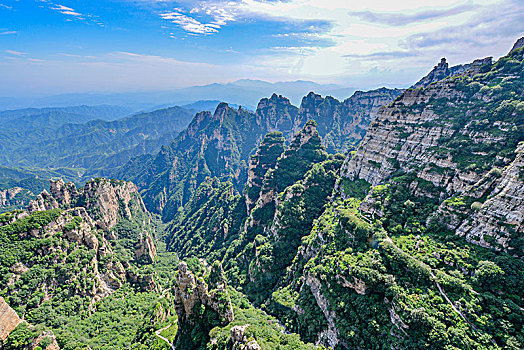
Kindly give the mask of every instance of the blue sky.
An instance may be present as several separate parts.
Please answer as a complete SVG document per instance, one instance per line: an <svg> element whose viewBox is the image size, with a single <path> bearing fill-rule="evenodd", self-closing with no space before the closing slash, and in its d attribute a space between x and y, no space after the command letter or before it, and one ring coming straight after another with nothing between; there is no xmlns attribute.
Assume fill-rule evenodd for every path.
<svg viewBox="0 0 524 350"><path fill-rule="evenodd" d="M312 80L321 83L332 83L364 89L380 86L408 86L429 70L443 56L452 64L466 63L474 59L491 55L496 58L506 53L517 38L524 35L524 0L445 0L363 1L341 0L213 0L209 1L131 0L78 1L70 0L0 0L0 96L42 95L68 92L161 90L248 78L271 81Z"/></svg>

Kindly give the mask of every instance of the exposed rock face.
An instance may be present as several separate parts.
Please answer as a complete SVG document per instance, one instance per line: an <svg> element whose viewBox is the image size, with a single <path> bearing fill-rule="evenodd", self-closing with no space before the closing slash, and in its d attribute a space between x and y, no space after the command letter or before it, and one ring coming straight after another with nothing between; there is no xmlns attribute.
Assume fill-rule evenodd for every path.
<svg viewBox="0 0 524 350"><path fill-rule="evenodd" d="M208 177L216 177L222 180L231 180L238 190L242 188L247 178L248 168L247 164L252 151L267 133L276 130L281 131L286 139L290 139L312 118L318 121L318 129L329 152L344 152L355 147L362 138L368 125L375 117L379 107L392 101L402 91L383 88L366 92L357 92L343 103L331 97L324 98L311 92L303 99L300 110L291 105L288 99L275 94L268 98L261 100L255 114L243 109L235 109L222 102L213 113L203 112L196 114L187 129L180 133L169 146L164 146L156 155L139 157L131 161L115 174L116 177L131 180L138 185L149 210L161 213L165 221L171 220L176 214L179 208L186 204L199 186Z"/></svg>
<svg viewBox="0 0 524 350"><path fill-rule="evenodd" d="M59 204L53 196L49 194L45 189L42 193L41 193L33 200L28 204L27 211L30 213L37 211L42 211L59 208Z"/></svg>
<svg viewBox="0 0 524 350"><path fill-rule="evenodd" d="M510 51L510 52L514 50L518 49L522 47L524 47L524 37L519 38L517 41L516 41L514 45Z"/></svg>
<svg viewBox="0 0 524 350"><path fill-rule="evenodd" d="M378 110L381 106L386 105L393 101L403 90L380 88L375 90L365 91L357 91L349 98L341 102L330 96L324 98L312 92L303 98L297 117L299 121L296 125L303 125L309 120L314 119L317 123L318 132L322 136L324 144L329 152L346 152L354 148L361 140L365 134L370 123L376 118Z"/></svg>
<svg viewBox="0 0 524 350"><path fill-rule="evenodd" d="M322 286L320 281L314 276L308 273L305 281L306 285L310 288L311 292L315 298L317 304L322 311L328 323L328 329L323 332L319 335L319 339L317 340L317 344L326 344L330 347L335 348L339 342L338 338L339 332L335 324L336 315L331 309L330 303L327 299L322 293Z"/></svg>
<svg viewBox="0 0 524 350"><path fill-rule="evenodd" d="M111 245L104 239L100 241L95 234L96 228L95 224L83 207L78 207L63 211L59 217L40 229L34 229L26 233L35 237L39 237L44 234L52 236L60 232L63 232L68 241L77 243L85 246L95 251L95 255L88 265L83 267L93 273L95 281L91 290L83 290L79 289L77 293L83 295L90 295L96 301L110 294L116 289L121 287L125 281L126 277L125 271L120 262L110 262L106 264L106 268L104 273L99 272L99 258L112 253ZM57 256L55 263L64 263L59 259L66 259ZM55 248L49 247L50 251L46 253L52 253Z"/></svg>
<svg viewBox="0 0 524 350"><path fill-rule="evenodd" d="M98 178L87 182L83 188L77 189L74 183L64 183L63 179L55 180L50 180L50 194L45 190L29 203L27 210L30 213L37 211L42 211L52 209L73 207L80 206L86 209L90 216L94 221L97 227L105 231L111 231L120 219L134 220L138 217L142 226L146 226L150 224L150 217L136 186L130 182Z"/></svg>
<svg viewBox="0 0 524 350"><path fill-rule="evenodd" d="M3 190L0 190L0 205L3 206L7 205L9 201L16 197L16 195L20 193L20 192L24 190L20 187L15 187L7 189Z"/></svg>
<svg viewBox="0 0 524 350"><path fill-rule="evenodd" d="M255 155L253 155L250 159L247 182L245 188L245 195L248 213L254 206L259 197L260 191L263 185L263 180L268 170L275 167L279 156L284 152L284 138L281 132L271 132L266 135L262 141Z"/></svg>
<svg viewBox="0 0 524 350"><path fill-rule="evenodd" d="M79 196L78 190L76 188L75 184L71 182L66 184L62 179L54 180L50 179L50 193L53 198L61 205L67 205L71 204L72 199Z"/></svg>
<svg viewBox="0 0 524 350"><path fill-rule="evenodd" d="M192 344L193 340L190 335L193 329L199 329L207 331L207 332L216 326L225 326L234 320L233 309L227 288L227 286L221 265L217 262L210 268L203 262L203 275L196 275L190 270L185 262L180 262L176 276L176 284L174 292L175 308L178 318L178 329L176 337L176 343L180 346L193 347L198 347L199 344Z"/></svg>
<svg viewBox="0 0 524 350"><path fill-rule="evenodd" d="M468 241L491 249L501 250L521 256L523 255L523 248L520 238L524 233L524 143L521 143L517 151L517 157L503 172L499 183L495 189L483 204L481 209L472 213L469 217L460 224L456 231L457 235L461 236L465 236Z"/></svg>
<svg viewBox="0 0 524 350"><path fill-rule="evenodd" d="M8 305L2 297L0 297L0 342L4 341L8 336L10 332L14 330L22 320L12 308Z"/></svg>
<svg viewBox="0 0 524 350"><path fill-rule="evenodd" d="M135 221L143 230L138 235L135 247L135 262L153 262L156 255L156 248L150 233L145 230L150 224L150 215L146 209L135 185L129 182L97 178L86 183L84 187L78 190L73 183L65 183L61 180L51 180L51 194L44 190L35 200L31 201L28 207L28 213L52 209L66 208L59 217L43 228L33 230L27 233L38 238L42 233L53 235L58 232L64 232L64 236L70 241L83 245L97 252L90 264L96 282L91 290L85 292L94 297L93 301L103 298L122 286L127 279L142 286L144 290L154 290L156 286L153 276L143 276L135 273L128 268L125 269L119 261L110 261L105 264L104 273L99 272L98 262L101 257L112 254L112 249L105 237L114 239L118 238L118 233L114 230L117 223L121 220ZM101 240L95 235L96 229L102 229L107 234Z"/></svg>
<svg viewBox="0 0 524 350"><path fill-rule="evenodd" d="M447 62L445 58L442 58L440 62L432 70L428 75L424 77L412 87L416 88L421 87L426 87L432 83L443 79L450 75L450 70Z"/></svg>
<svg viewBox="0 0 524 350"><path fill-rule="evenodd" d="M232 350L261 350L260 346L255 339L250 341L245 333L246 329L250 326L248 324L241 326L236 326L232 327L230 333L230 337L232 345Z"/></svg>
<svg viewBox="0 0 524 350"><path fill-rule="evenodd" d="M470 213L469 205L459 211L448 208L445 201L432 217L445 222L449 229L457 229L457 235L466 236L469 241L484 246L508 251L512 249L511 242L522 233L522 179L517 174L521 166L521 155L512 164L513 158L510 152L522 138L521 124L522 114L509 104L501 94L502 89L491 90L488 86L495 79L505 79L516 83L507 84L505 94L521 96L521 90L517 87L523 72L518 70L509 75L502 64L492 64L489 57L469 64L463 73L434 82L424 88L407 90L389 106L383 107L355 153L347 158L341 170L341 177L351 180L364 179L374 186L386 183L392 175L406 173L416 174L417 182L425 181L434 185L434 194L428 195L414 182L410 188L413 194L437 197L442 201L447 198L461 195L480 202L481 209ZM380 215L375 209L372 196L368 196L360 207L363 212ZM508 166L499 181L490 175L493 168ZM443 61L435 69L432 77L444 75L447 64ZM500 59L511 62L523 58L513 53L511 58ZM517 96L511 105L520 103ZM466 215L471 215L470 219L463 221ZM506 223L502 229L500 222Z"/></svg>
<svg viewBox="0 0 524 350"><path fill-rule="evenodd" d="M145 232L141 232L139 235L139 240L135 247L135 255L136 259L150 263L154 262L154 260L157 254L156 247L149 233Z"/></svg>
<svg viewBox="0 0 524 350"><path fill-rule="evenodd" d="M288 138L300 129L301 125L300 121L297 117L298 113L298 108L292 105L288 99L280 95L273 94L269 99L265 98L261 99L257 107L256 114L256 123L269 132L276 131L285 132L285 137Z"/></svg>
<svg viewBox="0 0 524 350"><path fill-rule="evenodd" d="M133 183L129 182L114 180L110 180L97 178L97 179L87 182L83 190L87 210L95 209L101 213L100 218L97 222L97 225L104 230L109 231L115 226L120 217L131 219L136 211L147 212L144 204L140 196L137 188Z"/></svg>
<svg viewBox="0 0 524 350"><path fill-rule="evenodd" d="M200 304L205 306L219 315L222 326L231 322L234 318L233 309L227 291L227 286L223 274L221 270L222 275L215 281L209 285L201 278L195 278L195 276L188 268L186 262L181 262L178 267L176 278L177 283L175 291L175 307L180 323L186 323L193 324L198 321L199 317L195 309L195 305Z"/></svg>
<svg viewBox="0 0 524 350"><path fill-rule="evenodd" d="M447 77L456 75L461 74L474 75L480 73L485 69L490 67L492 63L492 57L487 57L483 59L478 59L469 64L465 64L449 67L447 62L445 58L442 58L440 63L437 64L429 74L422 78L422 79L412 86L412 88L424 88L428 86L432 83L439 81Z"/></svg>

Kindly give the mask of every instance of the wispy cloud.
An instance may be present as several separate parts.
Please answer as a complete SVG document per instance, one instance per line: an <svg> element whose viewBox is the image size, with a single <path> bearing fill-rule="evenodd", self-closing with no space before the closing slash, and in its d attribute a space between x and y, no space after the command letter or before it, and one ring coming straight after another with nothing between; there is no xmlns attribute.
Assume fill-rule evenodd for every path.
<svg viewBox="0 0 524 350"><path fill-rule="evenodd" d="M401 26L423 21L434 20L462 14L473 10L477 10L479 6L473 6L471 3L458 6L447 9L435 9L422 11L409 14L394 12L355 11L350 11L348 16L353 16L367 22L378 23L393 26Z"/></svg>
<svg viewBox="0 0 524 350"><path fill-rule="evenodd" d="M27 53L13 50L5 50L4 52L11 55L19 56L23 56L27 55Z"/></svg>
<svg viewBox="0 0 524 350"><path fill-rule="evenodd" d="M12 9L12 7L4 4L0 3L0 8L1 8L10 9L8 10Z"/></svg>
<svg viewBox="0 0 524 350"><path fill-rule="evenodd" d="M189 33L194 34L209 34L218 32L217 28L221 27L214 23L209 23L205 24L189 16L184 14L179 9L173 11L165 13L160 14L160 17L171 22L176 24L184 30Z"/></svg>
<svg viewBox="0 0 524 350"><path fill-rule="evenodd" d="M68 15L80 18L82 18L85 16L78 12L77 12L72 8L57 4L50 7L53 10L55 10L65 15Z"/></svg>
<svg viewBox="0 0 524 350"><path fill-rule="evenodd" d="M6 35L15 34L18 32L16 31L9 30L7 31L0 31L0 35Z"/></svg>

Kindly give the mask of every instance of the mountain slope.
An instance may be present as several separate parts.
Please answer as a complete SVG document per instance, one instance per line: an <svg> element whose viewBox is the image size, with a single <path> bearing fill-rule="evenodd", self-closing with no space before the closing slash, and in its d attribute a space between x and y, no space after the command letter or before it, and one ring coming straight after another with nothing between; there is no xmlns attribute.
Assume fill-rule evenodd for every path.
<svg viewBox="0 0 524 350"><path fill-rule="evenodd" d="M74 168L87 172L86 176L109 173L112 169L121 165L134 156L157 151L161 145L169 142L182 130L188 125L192 117L192 112L178 107L173 107L148 113L137 114L113 121L96 120L85 123L69 123L67 118L53 114L51 118L57 118L57 123L48 123L51 114L21 117L3 125L2 142L0 162L6 166L24 166L34 168L57 168L61 167ZM37 118L43 118L47 121L44 126L39 123L33 125L26 124Z"/></svg>
<svg viewBox="0 0 524 350"><path fill-rule="evenodd" d="M135 158L112 175L116 177L133 181L141 188L145 202L150 210L162 213L164 220L172 219L179 207L183 206L207 176L215 176L222 180L230 179L237 189L241 189L247 177L249 156L266 133L274 131L282 132L288 141L312 118L319 118L318 128L321 136L326 136L329 152L342 151L353 148L361 139L368 125L374 118L379 106L389 103L401 90L380 89L368 92L358 92L342 103L330 97L323 98L319 95L312 93L304 97L300 108L293 106L287 98L276 94L260 100L255 114L243 109L234 109L225 104L220 104L213 114L206 112L197 114L187 129L178 136L170 145L165 147L156 155Z"/></svg>

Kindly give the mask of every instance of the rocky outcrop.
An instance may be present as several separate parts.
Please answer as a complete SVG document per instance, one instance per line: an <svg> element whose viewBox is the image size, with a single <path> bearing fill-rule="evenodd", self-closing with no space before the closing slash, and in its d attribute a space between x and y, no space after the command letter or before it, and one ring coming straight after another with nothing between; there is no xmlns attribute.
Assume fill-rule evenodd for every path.
<svg viewBox="0 0 524 350"><path fill-rule="evenodd" d="M426 87L432 83L443 79L449 76L451 72L449 68L448 64L445 58L442 58L440 62L423 78L413 85L414 88Z"/></svg>
<svg viewBox="0 0 524 350"><path fill-rule="evenodd" d="M363 138L369 125L376 117L379 108L392 102L403 90L395 89L380 88L375 90L365 91L357 91L349 98L341 102L330 96L324 98L321 96L312 92L303 98L301 104L298 114L299 125L303 125L309 120L314 119L317 123L318 132L322 136L324 144L328 152L346 152L354 148Z"/></svg>
<svg viewBox="0 0 524 350"><path fill-rule="evenodd" d="M150 215L145 206L136 186L130 182L97 178L87 182L83 188L77 189L74 183L65 183L62 179L50 180L50 193L45 190L29 203L27 210L29 213L60 208L75 208L86 221L92 221L97 228L104 230L109 238L118 239L118 232L112 232L116 225L121 220L135 221L141 228L149 228L151 223ZM152 260L157 253L151 236L146 230L139 235L136 245L136 257L141 258L147 254Z"/></svg>
<svg viewBox="0 0 524 350"><path fill-rule="evenodd" d="M191 333L194 328L211 330L214 326L225 326L234 320L233 308L231 303L223 270L221 265L217 262L210 268L203 260L201 270L197 275L189 270L187 263L183 262L179 263L178 270L176 274L176 283L174 293L175 308L178 318L178 331L176 337L176 342L184 344L187 346L195 340L191 338Z"/></svg>
<svg viewBox="0 0 524 350"><path fill-rule="evenodd" d="M235 326L231 328L230 333L230 339L232 344L231 349L234 350L261 350L260 346L256 340L249 340L246 334L246 329L251 325L247 324L242 326Z"/></svg>
<svg viewBox="0 0 524 350"><path fill-rule="evenodd" d="M490 57L466 65L462 73L433 82L425 87L407 90L391 104L380 109L379 114L354 154L348 156L341 170L341 178L348 180L364 179L373 186L387 183L391 177L406 173L413 174L417 177L409 187L412 195L439 198L441 206L428 222L435 219L473 243L496 249L511 251L511 240L516 240L522 221L522 193L518 190L523 186L517 175L520 164L520 156L510 165L514 158L511 154L518 140L522 140L521 114L514 106L520 103L521 92L516 84L507 85L505 90L488 88L493 81L519 79L523 72L515 69L510 77L503 65L523 58L516 55L501 58L502 62L493 65ZM380 215L371 195L360 206L361 211ZM442 76L448 70L446 61L435 68L431 77ZM463 208L446 204L461 196L468 204ZM507 166L500 181L493 175L498 168ZM505 100L513 94L515 101ZM423 188L431 188L431 195ZM461 203L461 199L453 203Z"/></svg>
<svg viewBox="0 0 524 350"><path fill-rule="evenodd" d="M3 190L0 190L0 206L4 206L8 204L9 200L10 201L17 196L20 192L24 190L20 187L14 187L12 188L7 189Z"/></svg>
<svg viewBox="0 0 524 350"><path fill-rule="evenodd" d="M139 235L139 239L135 247L135 256L136 260L142 261L148 263L153 263L157 254L156 247L150 234L146 232L141 232Z"/></svg>
<svg viewBox="0 0 524 350"><path fill-rule="evenodd" d="M310 289L316 301L316 303L321 310L328 324L328 329L320 333L318 337L317 344L325 344L330 347L335 348L338 344L339 331L335 324L336 314L331 309L329 301L322 293L322 285L319 279L314 276L308 272L306 278L305 283Z"/></svg>
<svg viewBox="0 0 524 350"><path fill-rule="evenodd" d="M424 77L411 87L413 88L424 88L428 87L432 83L436 82L448 77L461 74L466 74L472 76L479 73L484 72L491 66L492 62L492 57L485 57L487 58L474 60L472 63L458 65L450 67L449 66L445 58L442 58L440 63L437 64L429 74Z"/></svg>
<svg viewBox="0 0 524 350"><path fill-rule="evenodd" d="M524 37L522 37L518 39L515 43L510 51L510 52L518 49L524 47Z"/></svg>
<svg viewBox="0 0 524 350"><path fill-rule="evenodd" d="M502 250L520 256L524 255L523 248L520 237L524 234L524 143L521 143L516 151L517 155L516 159L504 170L497 186L490 194L487 200L482 204L480 208L473 208L469 217L464 220L456 230L457 235L461 236L465 236L468 241L485 247L497 250Z"/></svg>
<svg viewBox="0 0 524 350"><path fill-rule="evenodd" d="M82 192L83 199L88 210L95 210L101 215L98 215L97 226L104 230L108 231L114 228L120 218L132 219L136 212L147 213L147 210L139 194L138 188L134 184L130 182L97 178L86 183ZM148 224L149 218L145 218L144 225Z"/></svg>
<svg viewBox="0 0 524 350"><path fill-rule="evenodd" d="M227 287L221 266L218 271L210 271L215 275L210 277L211 281L209 285L200 277L196 277L189 269L186 262L181 262L178 267L178 271L176 275L175 304L175 308L178 318L180 324L193 324L201 320L202 315L196 314L195 305L202 305L208 308L208 310L217 313L221 324L224 325L233 321L234 317L232 305L227 291Z"/></svg>
<svg viewBox="0 0 524 350"><path fill-rule="evenodd" d="M70 182L66 183L61 179L56 180L50 179L50 193L52 197L56 200L59 205L64 205L66 206L71 204L72 200L76 199L80 195L74 183Z"/></svg>
<svg viewBox="0 0 524 350"><path fill-rule="evenodd" d="M119 180L110 180L102 178L98 178L87 182L83 188L77 189L74 183L64 183L63 179L55 180L50 180L50 193L45 190L30 202L27 209L29 213L52 209L79 206L85 207L95 219L96 225L103 230L108 231L114 227L119 219L123 218L132 219L135 213L148 213L140 196L137 188L133 183ZM149 218L146 218L144 224L149 224Z"/></svg>
<svg viewBox="0 0 524 350"><path fill-rule="evenodd" d="M1 296L0 299L0 342L3 342L8 336L22 321L22 320L18 315L5 301Z"/></svg>
<svg viewBox="0 0 524 350"><path fill-rule="evenodd" d="M27 210L30 214L36 211L43 211L53 209L57 209L59 206L59 204L54 197L45 190L41 193L33 200L28 204Z"/></svg>
<svg viewBox="0 0 524 350"><path fill-rule="evenodd" d="M248 214L254 206L259 197L260 191L263 185L264 176L265 176L268 170L275 167L278 159L284 150L284 138L281 132L271 132L266 135L260 144L256 153L250 159L247 181L244 190Z"/></svg>
<svg viewBox="0 0 524 350"><path fill-rule="evenodd" d="M255 116L257 125L258 125L268 132L279 131L285 133L285 137L289 138L293 136L295 132L299 131L301 126L301 122L299 118L297 118L298 112L298 108L292 105L289 100L281 95L274 94L269 98L264 98L260 100L257 107Z"/></svg>

